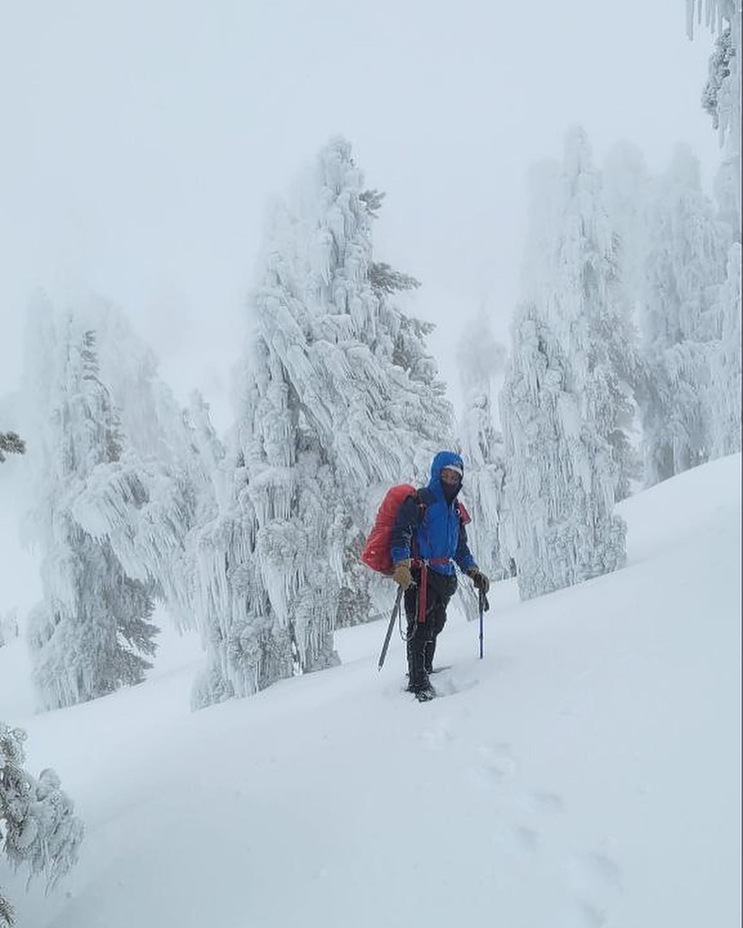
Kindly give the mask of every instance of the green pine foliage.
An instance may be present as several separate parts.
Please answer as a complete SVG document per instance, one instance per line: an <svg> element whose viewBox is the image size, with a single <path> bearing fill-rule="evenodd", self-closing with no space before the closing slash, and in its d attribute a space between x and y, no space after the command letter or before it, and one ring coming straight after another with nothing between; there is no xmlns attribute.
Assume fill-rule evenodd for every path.
<svg viewBox="0 0 743 928"><path fill-rule="evenodd" d="M36 779L24 769L25 754L23 745L27 735L22 729L13 729L0 721L0 845L14 870L23 867L28 869L30 877L45 875L48 888L53 888L59 879L66 874L77 861L79 848L84 832L82 823L74 816L74 804L61 789L58 775L51 769L44 769ZM14 925L14 913L9 901L0 894L0 927Z"/></svg>
<svg viewBox="0 0 743 928"><path fill-rule="evenodd" d="M25 453L26 448L25 443L14 431L0 432L0 462L5 462L7 453L20 454Z"/></svg>

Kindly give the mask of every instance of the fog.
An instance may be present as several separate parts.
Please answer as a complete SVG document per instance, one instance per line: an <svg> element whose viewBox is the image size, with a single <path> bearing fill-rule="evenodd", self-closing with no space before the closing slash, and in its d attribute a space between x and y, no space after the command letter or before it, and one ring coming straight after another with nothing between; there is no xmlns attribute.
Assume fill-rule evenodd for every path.
<svg viewBox="0 0 743 928"><path fill-rule="evenodd" d="M719 156L716 137L699 101L713 39L704 28L689 42L683 0L613 4L576 0L512 5L428 0L381 0L365 4L326 0L219 0L211 5L171 0L116 5L74 0L61 4L44 0L6 8L0 59L3 128L0 227L3 368L0 374L0 397L18 386L25 310L34 288L43 287L58 301L77 288L91 288L122 305L161 359L163 375L183 399L194 386L205 392L220 430L229 423L228 376L247 330L246 297L253 279L267 201L286 188L332 133L349 137L368 184L388 193L375 230L377 257L419 278L424 284L405 308L439 326L430 344L457 400L453 343L483 308L497 337L506 340L509 319L519 296L519 270L528 214L527 170L538 160L559 156L568 125L579 121L589 134L598 161L618 139L637 143L653 171L662 170L678 140L688 142L700 157L708 184Z"/></svg>

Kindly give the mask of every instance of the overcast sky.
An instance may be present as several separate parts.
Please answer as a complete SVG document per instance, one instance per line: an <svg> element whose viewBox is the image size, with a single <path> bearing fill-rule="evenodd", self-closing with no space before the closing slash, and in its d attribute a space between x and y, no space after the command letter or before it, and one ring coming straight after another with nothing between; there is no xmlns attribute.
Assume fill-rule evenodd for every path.
<svg viewBox="0 0 743 928"><path fill-rule="evenodd" d="M652 170L663 170L676 141L688 142L700 157L708 181L719 158L716 136L699 102L713 40L704 28L691 43L686 36L684 0L539 0L509 4L494 0L202 0L128 0L31 0L5 4L0 42L0 229L1 395L17 387L25 307L35 286L86 285L121 304L161 358L163 375L182 398L197 385L212 404L219 429L229 422L225 388L245 330L245 296L252 283L267 200L286 188L332 133L348 136L369 185L388 192L375 232L377 257L422 280L411 311L440 325L432 344L446 378L455 376L449 349L484 301L502 338L518 296L519 269L527 218L527 171L544 157L559 157L566 128L575 121L585 126L598 160L619 139L637 143Z"/></svg>

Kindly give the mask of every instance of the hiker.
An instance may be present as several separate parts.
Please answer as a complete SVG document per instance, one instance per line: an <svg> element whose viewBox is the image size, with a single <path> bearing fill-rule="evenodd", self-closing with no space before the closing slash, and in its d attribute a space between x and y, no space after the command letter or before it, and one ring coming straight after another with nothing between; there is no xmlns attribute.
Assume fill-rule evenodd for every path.
<svg viewBox="0 0 743 928"><path fill-rule="evenodd" d="M447 605L458 586L454 562L472 579L476 588L486 594L490 585L487 576L479 570L467 543L465 524L470 518L456 500L462 484L464 469L462 458L452 451L441 451L433 458L429 485L406 499L400 507L391 535L391 554L394 570L393 579L404 591L404 601L407 623L408 690L420 699L432 698L435 694L430 683L437 638L445 625Z"/></svg>

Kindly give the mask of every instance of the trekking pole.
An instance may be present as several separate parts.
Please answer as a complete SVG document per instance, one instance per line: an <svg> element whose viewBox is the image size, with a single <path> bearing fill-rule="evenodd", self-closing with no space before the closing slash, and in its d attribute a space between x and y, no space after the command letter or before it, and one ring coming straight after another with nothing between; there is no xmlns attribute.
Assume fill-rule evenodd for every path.
<svg viewBox="0 0 743 928"><path fill-rule="evenodd" d="M402 587L399 587L392 613L378 662L378 670L382 670L381 669L385 660L395 622L399 612L403 593Z"/></svg>
<svg viewBox="0 0 743 928"><path fill-rule="evenodd" d="M483 635L482 628L483 624L482 619L483 613L488 611L490 605L482 589L477 589L477 603L480 614L480 660L482 660L482 641Z"/></svg>

